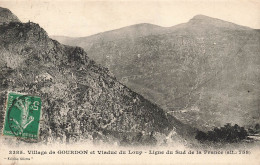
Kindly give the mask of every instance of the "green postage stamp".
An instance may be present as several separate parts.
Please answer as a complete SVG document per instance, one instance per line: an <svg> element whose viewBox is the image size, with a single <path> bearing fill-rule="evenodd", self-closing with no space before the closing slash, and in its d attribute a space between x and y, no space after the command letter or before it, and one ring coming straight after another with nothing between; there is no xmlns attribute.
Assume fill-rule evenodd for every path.
<svg viewBox="0 0 260 165"><path fill-rule="evenodd" d="M41 101L40 97L32 96L10 92L8 95L6 109L5 122L4 124L3 135L16 136L16 137L27 138L37 139L38 137L41 109Z"/></svg>

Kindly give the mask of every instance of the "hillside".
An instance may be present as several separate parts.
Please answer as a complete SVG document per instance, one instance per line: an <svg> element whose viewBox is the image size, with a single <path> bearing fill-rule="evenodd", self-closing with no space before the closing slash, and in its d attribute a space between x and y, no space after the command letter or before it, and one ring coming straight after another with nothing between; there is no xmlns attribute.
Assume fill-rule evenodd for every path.
<svg viewBox="0 0 260 165"><path fill-rule="evenodd" d="M77 45L83 47L96 62L108 67L111 72L122 82L135 91L139 93L152 102L157 104L170 114L172 114L183 122L197 127L203 129L210 129L215 126L221 126L227 123L235 123L241 125L252 125L259 121L260 79L259 71L260 67L260 33L253 29L214 18L201 15L197 15L188 22L168 28L161 27L155 32L147 35L142 33L133 37L128 37L119 30L117 34L112 41L107 39L108 33L113 34L110 32L106 32L98 34L100 40L94 41L91 39L96 35L71 40L63 44ZM134 25L126 28L136 27Z"/></svg>
<svg viewBox="0 0 260 165"><path fill-rule="evenodd" d="M180 123L176 120L169 120L168 117L161 108L150 102L117 81L115 77L111 75L108 69L97 64L89 58L84 50L78 47L72 47L63 45L54 40L50 39L45 31L39 25L34 23L7 22L4 24L0 25L0 92L0 129L3 126L4 108L7 92L11 91L40 96L42 100L42 119L40 125L40 135L39 142L50 142L57 141L69 143L79 141L92 140L96 142L101 142L125 144L129 145L136 144L144 145L157 143L156 136L167 135L171 132L175 132L175 138L181 140L181 138L176 132L183 132L186 126ZM177 126L173 127L175 121Z"/></svg>

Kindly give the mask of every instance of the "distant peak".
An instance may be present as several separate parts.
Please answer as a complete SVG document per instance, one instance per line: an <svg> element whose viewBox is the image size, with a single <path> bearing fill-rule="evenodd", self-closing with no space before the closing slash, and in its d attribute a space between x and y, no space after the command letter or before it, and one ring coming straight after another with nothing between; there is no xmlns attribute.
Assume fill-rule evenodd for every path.
<svg viewBox="0 0 260 165"><path fill-rule="evenodd" d="M214 18L207 16L199 14L200 15L196 15L191 19L214 19Z"/></svg>
<svg viewBox="0 0 260 165"><path fill-rule="evenodd" d="M211 17L203 15L197 15L193 17L188 23L189 25L194 26L204 26L202 27L209 26L220 27L236 29L250 29L247 27L241 26L233 23L216 18Z"/></svg>
<svg viewBox="0 0 260 165"><path fill-rule="evenodd" d="M9 9L0 7L0 24L14 22L20 22L20 21L17 16L12 13Z"/></svg>
<svg viewBox="0 0 260 165"><path fill-rule="evenodd" d="M220 21L224 22L224 21L219 19L207 16L203 15L197 15L193 17L190 21L197 21L198 22L203 21Z"/></svg>
<svg viewBox="0 0 260 165"><path fill-rule="evenodd" d="M197 15L195 16L191 19L190 20L188 23L194 25L209 24L207 25L212 24L210 25L214 24L217 24L225 22L225 21L215 18L209 17L210 16L201 15Z"/></svg>
<svg viewBox="0 0 260 165"><path fill-rule="evenodd" d="M140 24L136 24L128 26L128 27L132 27L143 28L156 28L161 26L159 26L154 24L146 23L138 23Z"/></svg>

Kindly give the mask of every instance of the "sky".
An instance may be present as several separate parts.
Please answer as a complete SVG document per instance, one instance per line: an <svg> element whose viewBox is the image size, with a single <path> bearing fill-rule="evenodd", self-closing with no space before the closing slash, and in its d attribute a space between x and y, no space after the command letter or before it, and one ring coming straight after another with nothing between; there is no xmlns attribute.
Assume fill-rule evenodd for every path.
<svg viewBox="0 0 260 165"><path fill-rule="evenodd" d="M148 0L138 1L127 1L111 0L105 1L83 0L0 0L0 6L10 9L22 22L26 22L31 21L37 23L46 30L49 35L57 35L75 37L82 37L87 36L101 32L116 29L127 26L140 23L149 23L161 26L168 27L187 22L196 15L201 14L216 18L257 29L260 29L260 0L182 0L160 1L152 1Z"/></svg>

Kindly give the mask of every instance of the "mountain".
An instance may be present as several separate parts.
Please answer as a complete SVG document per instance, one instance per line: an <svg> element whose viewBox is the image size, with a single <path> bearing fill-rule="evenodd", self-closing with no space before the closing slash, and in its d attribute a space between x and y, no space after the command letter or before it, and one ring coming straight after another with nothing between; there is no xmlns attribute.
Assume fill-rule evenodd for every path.
<svg viewBox="0 0 260 165"><path fill-rule="evenodd" d="M250 125L259 122L260 114L259 115L260 75L258 74L260 67L260 34L257 30L227 22L222 20L201 15L197 15L186 23L167 28L159 27L155 30L151 28L147 28L147 33L140 32L132 33L136 35L127 34L121 29L133 29L131 31L135 31L136 25L87 37L73 39L63 44L82 46L88 53L89 57L93 58L96 62L105 66L123 83L133 90L139 93L152 102L157 104L161 107L169 114L173 115L183 122L197 127L201 129L211 129L216 126L222 126L226 123L235 123L241 125ZM113 39L106 36L116 34ZM94 41L93 38L99 38Z"/></svg>
<svg viewBox="0 0 260 165"><path fill-rule="evenodd" d="M117 142L121 144L154 144L171 133L171 136L181 140L180 134L188 134L184 133L189 127L164 112L161 108L145 99L140 95L134 92L119 82L110 73L108 69L97 64L89 58L87 54L82 48L63 45L56 41L49 38L45 30L37 24L31 22L25 23L8 21L0 25L0 84L0 114L1 122L0 126L2 129L4 114L5 102L8 91L27 93L30 95L40 96L42 100L42 119L40 125L40 135L39 142L47 142L58 141L70 143L72 142L90 140L112 143ZM176 127L173 125L176 121Z"/></svg>
<svg viewBox="0 0 260 165"><path fill-rule="evenodd" d="M82 37L76 38L64 36L51 36L51 38L52 38L68 45L76 46L91 47L93 43L96 43L107 42L122 39L131 39L131 40L139 37L142 36L154 35L155 34L162 33L162 31L167 31L168 28L166 28L159 26L151 24L146 23L142 23L140 24L134 25L126 27L101 33L96 34L88 37Z"/></svg>
<svg viewBox="0 0 260 165"><path fill-rule="evenodd" d="M203 28L207 28L214 27L230 29L243 30L249 30L250 28L244 26L240 26L233 23L221 20L216 18L212 18L207 16L201 15L196 15L188 22L188 26L198 26L196 27L201 28L203 25Z"/></svg>

